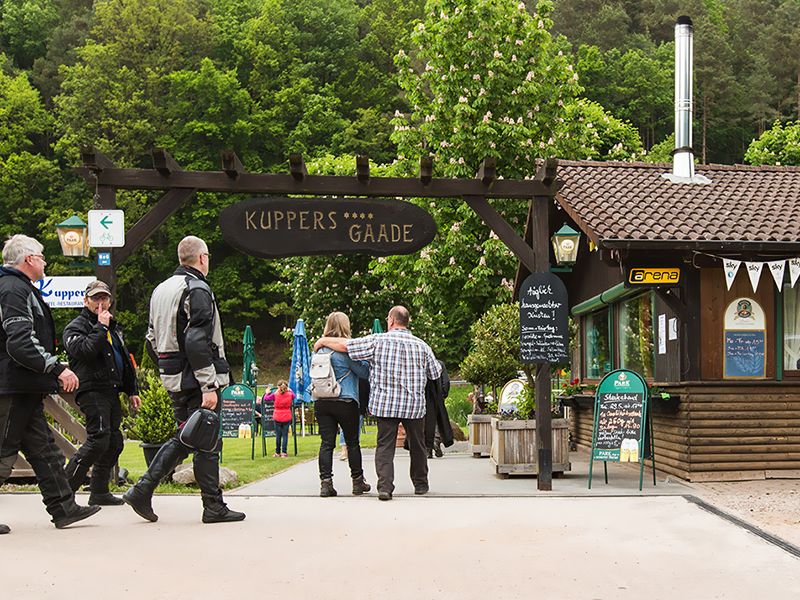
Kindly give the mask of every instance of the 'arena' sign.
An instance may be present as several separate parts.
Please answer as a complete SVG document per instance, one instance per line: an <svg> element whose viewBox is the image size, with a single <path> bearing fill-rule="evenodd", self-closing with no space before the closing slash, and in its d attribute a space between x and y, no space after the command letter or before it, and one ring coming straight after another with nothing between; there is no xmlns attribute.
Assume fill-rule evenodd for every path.
<svg viewBox="0 0 800 600"><path fill-rule="evenodd" d="M220 225L224 239L232 246L247 254L267 258L306 255L347 253L363 253L377 255L409 254L421 249L432 241L436 233L436 224L429 214L414 204L397 200L341 198L337 199L276 197L249 200L226 207L220 215Z"/></svg>

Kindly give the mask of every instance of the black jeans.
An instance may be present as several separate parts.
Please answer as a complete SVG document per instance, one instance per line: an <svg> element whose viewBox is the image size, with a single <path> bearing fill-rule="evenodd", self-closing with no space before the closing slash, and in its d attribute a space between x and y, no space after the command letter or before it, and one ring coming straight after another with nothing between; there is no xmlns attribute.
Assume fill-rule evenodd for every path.
<svg viewBox="0 0 800 600"><path fill-rule="evenodd" d="M387 492L392 493L394 489L394 458L398 426L401 422L405 428L410 454L410 476L415 489L428 489L428 475L427 454L424 437L424 418L414 419L377 417L378 429L375 462L378 479L377 486L378 492Z"/></svg>
<svg viewBox="0 0 800 600"><path fill-rule="evenodd" d="M274 424L276 445L275 453L287 453L289 432L291 425L291 421L286 422L275 422Z"/></svg>
<svg viewBox="0 0 800 600"><path fill-rule="evenodd" d="M120 428L122 415L118 391L112 389L87 391L78 395L75 400L86 417L87 439L72 459L66 469L72 489L76 491L83 482L90 467L93 467L90 485L91 492L97 494L108 493L111 472L123 448L124 443Z"/></svg>
<svg viewBox="0 0 800 600"><path fill-rule="evenodd" d="M352 479L363 477L362 459L359 438L359 404L355 401L327 400L316 400L315 407L315 412L319 427L321 441L318 461L319 465L320 479L331 479L333 474L333 452L336 445L337 433L340 426L344 435L347 448L348 460Z"/></svg>
<svg viewBox="0 0 800 600"><path fill-rule="evenodd" d="M4 483L10 475L20 450L33 469L47 510L54 518L63 516L75 506L74 494L64 473L64 459L57 446L47 424L43 410L43 396L39 394L0 395L0 486Z"/></svg>
<svg viewBox="0 0 800 600"><path fill-rule="evenodd" d="M187 458L190 452L194 452L193 463L195 479L201 490L203 505L208 508L219 508L222 503L222 493L219 487L219 459L222 443L219 439L214 450L209 452L193 450L181 443L177 434L165 443L156 455L147 471L136 485L138 489L147 494L152 494L161 479L181 462ZM198 389L185 392L171 393L174 415L179 427L196 411L201 407L202 393ZM222 403L217 392L217 404L214 412L220 415Z"/></svg>

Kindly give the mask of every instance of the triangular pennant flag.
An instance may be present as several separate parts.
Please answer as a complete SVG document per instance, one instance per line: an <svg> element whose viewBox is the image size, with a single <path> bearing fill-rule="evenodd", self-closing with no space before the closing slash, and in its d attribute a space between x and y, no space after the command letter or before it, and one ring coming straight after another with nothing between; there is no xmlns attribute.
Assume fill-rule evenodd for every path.
<svg viewBox="0 0 800 600"><path fill-rule="evenodd" d="M749 276L754 293L756 293L763 267L764 263L760 262L751 262L745 261L747 272Z"/></svg>
<svg viewBox="0 0 800 600"><path fill-rule="evenodd" d="M730 290L741 263L741 261L732 259L723 259L724 269L727 287L728 290Z"/></svg>
<svg viewBox="0 0 800 600"><path fill-rule="evenodd" d="M783 281L784 273L786 262L784 259L779 261L772 261L767 263L770 271L771 272L778 290L781 290Z"/></svg>
<svg viewBox="0 0 800 600"><path fill-rule="evenodd" d="M800 258L794 258L789 260L790 278L792 288L800 276Z"/></svg>

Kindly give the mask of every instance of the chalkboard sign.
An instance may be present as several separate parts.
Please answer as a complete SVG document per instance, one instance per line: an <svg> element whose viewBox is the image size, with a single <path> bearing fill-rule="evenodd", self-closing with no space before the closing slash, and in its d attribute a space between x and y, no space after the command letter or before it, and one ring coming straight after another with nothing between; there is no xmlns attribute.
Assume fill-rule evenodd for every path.
<svg viewBox="0 0 800 600"><path fill-rule="evenodd" d="M595 422L592 449L592 459L619 462L640 462L645 450L645 422L647 395L646 384L637 373L625 370L617 370L605 376L598 387L595 400Z"/></svg>
<svg viewBox="0 0 800 600"><path fill-rule="evenodd" d="M520 290L519 302L520 310L520 360L526 363L559 363L568 361L569 332L568 327L568 302L566 289L562 281L553 273L534 273L525 279Z"/></svg>
<svg viewBox="0 0 800 600"><path fill-rule="evenodd" d="M765 378L766 356L765 350L766 346L766 332L762 330L726 330L724 337L724 378L761 379Z"/></svg>
<svg viewBox="0 0 800 600"><path fill-rule="evenodd" d="M274 412L274 399L266 401L262 399L261 408L261 419L262 437L275 437L275 424L273 416Z"/></svg>
<svg viewBox="0 0 800 600"><path fill-rule="evenodd" d="M222 391L221 396L222 407L221 412L221 438L234 438L239 437L239 429L242 424L252 425L254 420L254 411L255 395L251 388L240 384L225 387Z"/></svg>

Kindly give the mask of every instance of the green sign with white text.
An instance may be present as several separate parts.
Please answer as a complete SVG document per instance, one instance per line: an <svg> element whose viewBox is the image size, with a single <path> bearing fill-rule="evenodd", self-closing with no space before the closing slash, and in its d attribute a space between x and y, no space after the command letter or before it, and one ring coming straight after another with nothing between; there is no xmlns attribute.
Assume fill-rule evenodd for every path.
<svg viewBox="0 0 800 600"><path fill-rule="evenodd" d="M645 431L647 403L647 385L638 373L626 370L616 370L605 376L597 388L595 400L595 411L592 459L616 462L639 462L644 453Z"/></svg>

